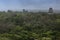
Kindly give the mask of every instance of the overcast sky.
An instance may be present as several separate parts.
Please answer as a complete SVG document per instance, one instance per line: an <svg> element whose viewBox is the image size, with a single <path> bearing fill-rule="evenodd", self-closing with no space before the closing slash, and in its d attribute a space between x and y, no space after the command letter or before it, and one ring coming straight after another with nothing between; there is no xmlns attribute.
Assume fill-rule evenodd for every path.
<svg viewBox="0 0 60 40"><path fill-rule="evenodd" d="M46 10L51 7L55 9L56 9L60 10L60 0L0 0L0 10L8 10L8 9L12 10L16 10L27 9L32 9L30 10L37 9Z"/></svg>

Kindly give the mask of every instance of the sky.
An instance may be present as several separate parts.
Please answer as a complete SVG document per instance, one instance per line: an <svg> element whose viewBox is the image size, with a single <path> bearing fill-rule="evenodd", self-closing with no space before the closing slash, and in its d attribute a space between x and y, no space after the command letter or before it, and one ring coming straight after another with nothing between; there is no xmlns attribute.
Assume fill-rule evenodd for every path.
<svg viewBox="0 0 60 40"><path fill-rule="evenodd" d="M0 10L19 10L24 9L33 10L37 10L35 9L40 10L46 10L50 8L51 6L53 9L60 10L60 0L0 0Z"/></svg>

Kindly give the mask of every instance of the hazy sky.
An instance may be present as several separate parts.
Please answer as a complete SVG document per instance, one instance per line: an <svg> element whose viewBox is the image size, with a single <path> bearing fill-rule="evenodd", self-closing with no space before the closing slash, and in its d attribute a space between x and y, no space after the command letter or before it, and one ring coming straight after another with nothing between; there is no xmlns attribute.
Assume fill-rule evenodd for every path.
<svg viewBox="0 0 60 40"><path fill-rule="evenodd" d="M27 9L39 9L44 10L49 8L50 7L54 8L55 9L60 9L60 0L0 0L0 10L8 10L8 9L12 10L16 10Z"/></svg>

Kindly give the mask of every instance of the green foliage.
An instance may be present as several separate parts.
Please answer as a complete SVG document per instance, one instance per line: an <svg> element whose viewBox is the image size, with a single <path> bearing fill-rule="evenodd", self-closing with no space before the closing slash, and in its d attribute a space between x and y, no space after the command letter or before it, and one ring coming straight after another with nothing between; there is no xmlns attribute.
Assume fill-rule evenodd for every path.
<svg viewBox="0 0 60 40"><path fill-rule="evenodd" d="M56 40L54 39L59 40L60 40L60 14L49 14L45 12L39 12L35 13L31 12L13 12L9 10L8 12L0 12L0 40Z"/></svg>

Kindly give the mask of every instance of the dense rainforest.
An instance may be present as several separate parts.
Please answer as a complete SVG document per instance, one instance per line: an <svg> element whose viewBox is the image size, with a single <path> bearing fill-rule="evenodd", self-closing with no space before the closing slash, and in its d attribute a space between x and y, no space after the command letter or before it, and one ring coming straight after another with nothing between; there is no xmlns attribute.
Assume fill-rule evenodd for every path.
<svg viewBox="0 0 60 40"><path fill-rule="evenodd" d="M0 40L60 40L60 14L58 13L54 13L40 12L13 12L7 11L9 12L0 12Z"/></svg>

